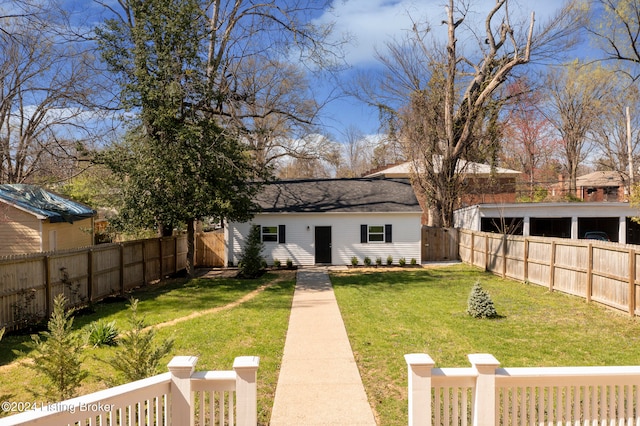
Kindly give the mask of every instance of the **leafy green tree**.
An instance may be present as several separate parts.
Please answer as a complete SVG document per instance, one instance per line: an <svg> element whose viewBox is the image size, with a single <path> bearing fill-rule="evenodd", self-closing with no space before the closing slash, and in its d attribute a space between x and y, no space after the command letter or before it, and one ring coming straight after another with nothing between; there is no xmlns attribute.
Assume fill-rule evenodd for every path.
<svg viewBox="0 0 640 426"><path fill-rule="evenodd" d="M123 382L127 382L139 380L157 374L159 364L162 358L170 352L173 346L173 339L166 340L159 344L156 343L156 333L154 329L147 329L143 317L139 316L138 311L138 299L130 299L130 308L131 312L129 320L131 328L120 337L120 345L115 355L109 360L109 364L124 378Z"/></svg>
<svg viewBox="0 0 640 426"><path fill-rule="evenodd" d="M89 373L81 368L81 359L80 355L83 344L82 340L78 334L72 331L73 319L72 310L66 311L65 306L67 301L64 295L60 294L54 298L54 308L48 324L48 330L32 336L32 341L25 344L34 354L34 361L30 368L45 376L45 396L58 401L74 397L80 384Z"/></svg>
<svg viewBox="0 0 640 426"><path fill-rule="evenodd" d="M239 273L242 277L249 278L255 278L259 276L263 269L264 259L261 254L264 247L264 245L261 239L261 228L257 225L252 225L245 245L239 261Z"/></svg>
<svg viewBox="0 0 640 426"><path fill-rule="evenodd" d="M196 0L152 0L144 2L120 1L125 13L118 19L112 19L96 30L103 59L120 80L122 88L122 106L136 111L138 119L125 141L98 158L107 164L126 182L121 217L124 223L142 226L163 225L170 228L186 223L188 240L187 271L193 273L195 230L196 220L209 216L238 220L247 220L252 210L251 199L257 188L251 181L259 174L254 171L245 145L234 135L220 127L218 118L211 112L211 106L219 94L213 89L207 69L206 57L202 57L202 41L207 39L207 28L200 2Z"/></svg>

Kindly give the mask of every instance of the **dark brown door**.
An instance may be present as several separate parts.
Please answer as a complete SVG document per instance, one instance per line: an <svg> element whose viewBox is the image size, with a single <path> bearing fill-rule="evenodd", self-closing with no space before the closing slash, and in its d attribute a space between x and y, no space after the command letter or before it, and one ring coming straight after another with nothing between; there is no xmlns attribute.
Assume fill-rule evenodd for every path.
<svg viewBox="0 0 640 426"><path fill-rule="evenodd" d="M315 229L315 263L320 264L332 264L331 247L331 226L316 226Z"/></svg>

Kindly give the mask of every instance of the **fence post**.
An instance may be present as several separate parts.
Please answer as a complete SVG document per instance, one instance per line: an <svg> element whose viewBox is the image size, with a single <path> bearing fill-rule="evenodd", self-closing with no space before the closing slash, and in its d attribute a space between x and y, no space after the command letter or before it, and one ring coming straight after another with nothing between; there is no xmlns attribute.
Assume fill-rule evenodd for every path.
<svg viewBox="0 0 640 426"><path fill-rule="evenodd" d="M489 242L488 235L485 235L485 242L484 246L485 254L485 259L484 270L487 271L489 270L488 265L489 267Z"/></svg>
<svg viewBox="0 0 640 426"><path fill-rule="evenodd" d="M45 255L42 259L44 262L44 309L46 316L45 318L50 318L52 310L51 307L51 264L49 261L49 256Z"/></svg>
<svg viewBox="0 0 640 426"><path fill-rule="evenodd" d="M168 363L168 368L171 374L170 401L171 401L170 414L171 424L176 425L194 425L194 411L192 406L191 387L191 376L195 368L198 358L193 356L176 356ZM188 418L188 423L184 422Z"/></svg>
<svg viewBox="0 0 640 426"><path fill-rule="evenodd" d="M178 236L174 236L174 273L177 273L178 271Z"/></svg>
<svg viewBox="0 0 640 426"><path fill-rule="evenodd" d="M549 291L552 292L554 291L555 271L556 248L556 244L554 240L551 243L551 248L549 266L550 267L549 272L549 281L548 285L549 287Z"/></svg>
<svg viewBox="0 0 640 426"><path fill-rule="evenodd" d="M405 354L405 358L408 368L408 426L416 426L431 425L432 419L431 394L431 371L435 364L432 358L426 354Z"/></svg>
<svg viewBox="0 0 640 426"><path fill-rule="evenodd" d="M528 281L529 271L529 239L525 237L524 244L523 266L523 282L527 282Z"/></svg>
<svg viewBox="0 0 640 426"><path fill-rule="evenodd" d="M123 243L119 243L119 262L120 266L119 273L120 295L124 297L126 293L126 289L124 277L124 265L125 261L124 256L124 245Z"/></svg>
<svg viewBox="0 0 640 426"><path fill-rule="evenodd" d="M471 240L470 259L470 264L473 266L475 266L475 252L474 254L475 248L475 234L472 230L471 235Z"/></svg>
<svg viewBox="0 0 640 426"><path fill-rule="evenodd" d="M629 257L629 279L628 283L629 315L633 317L635 316L636 302L635 291L636 269L636 253L634 249L629 249L628 253Z"/></svg>
<svg viewBox="0 0 640 426"><path fill-rule="evenodd" d="M506 234L503 234L502 239L502 278L506 278L507 264L507 243L508 239Z"/></svg>
<svg viewBox="0 0 640 426"><path fill-rule="evenodd" d="M491 354L469 354L468 358L472 365L477 372L475 395L473 410L473 426L494 426L496 424L496 399L495 370L500 364L498 360Z"/></svg>
<svg viewBox="0 0 640 426"><path fill-rule="evenodd" d="M593 246L590 242L587 247L588 247L587 275L586 296L586 302L589 303L591 302L593 282Z"/></svg>
<svg viewBox="0 0 640 426"><path fill-rule="evenodd" d="M259 357L251 356L243 356L235 358L233 368L236 373L236 421L238 426L255 426L257 423L257 371L259 364Z"/></svg>

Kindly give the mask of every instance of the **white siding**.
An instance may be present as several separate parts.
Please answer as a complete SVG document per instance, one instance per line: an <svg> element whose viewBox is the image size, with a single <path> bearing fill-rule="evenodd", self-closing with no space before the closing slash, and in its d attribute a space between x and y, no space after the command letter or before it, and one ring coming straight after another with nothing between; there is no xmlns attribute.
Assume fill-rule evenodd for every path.
<svg viewBox="0 0 640 426"><path fill-rule="evenodd" d="M315 226L332 226L332 263L338 265L346 265L351 263L351 257L357 256L361 265L365 256L370 257L373 263L378 256L385 262L388 255L392 255L395 264L403 256L408 264L413 257L420 263L421 253L421 213L370 213L334 214L330 213L316 214L258 214L251 223L262 226L286 225L286 243L265 242L263 254L268 263L272 264L274 259L280 260L284 266L287 259L291 259L295 265L315 265ZM228 227L228 250L229 260L236 266L250 228L250 223L230 223ZM392 243L360 243L360 228L362 224L371 225L392 225Z"/></svg>

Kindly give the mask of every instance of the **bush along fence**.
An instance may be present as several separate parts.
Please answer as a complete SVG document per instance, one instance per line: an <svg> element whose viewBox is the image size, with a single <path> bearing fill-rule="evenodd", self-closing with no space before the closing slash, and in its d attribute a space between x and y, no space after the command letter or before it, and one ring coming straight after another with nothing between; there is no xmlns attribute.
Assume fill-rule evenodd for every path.
<svg viewBox="0 0 640 426"><path fill-rule="evenodd" d="M0 326L10 330L31 328L50 316L54 297L62 292L69 301L70 307L81 307L114 295L123 295L136 288L185 269L187 247L186 236L174 236L100 245L70 250L0 258Z"/></svg>
<svg viewBox="0 0 640 426"><path fill-rule="evenodd" d="M408 396L409 426L452 425L492 426L497 425L570 425L640 425L640 366L590 367L573 367L501 368L498 360L490 354L477 354L467 355L472 368L434 368L435 362L426 354L406 354L405 358L408 369Z"/></svg>
<svg viewBox="0 0 640 426"><path fill-rule="evenodd" d="M575 240L555 238L527 237L463 230L459 230L459 250L460 258L463 262L480 267L503 277L548 287L550 291L557 291L585 298L589 302L594 301L627 313L632 316L640 315L639 305L640 299L640 271L638 267L640 260L640 247L635 245L627 245L589 240Z"/></svg>

